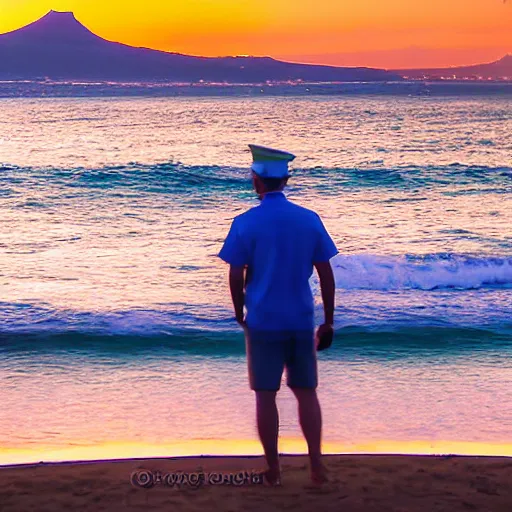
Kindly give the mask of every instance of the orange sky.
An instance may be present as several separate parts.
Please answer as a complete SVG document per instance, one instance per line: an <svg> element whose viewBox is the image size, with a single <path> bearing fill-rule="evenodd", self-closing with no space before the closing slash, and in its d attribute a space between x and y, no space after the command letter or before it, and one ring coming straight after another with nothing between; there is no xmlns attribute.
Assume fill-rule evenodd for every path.
<svg viewBox="0 0 512 512"><path fill-rule="evenodd" d="M50 10L73 11L79 20L102 37L132 45L190 54L214 56L243 54L266 55L300 61L345 65L364 65L384 67L412 67L466 64L495 59L512 50L512 0L431 0L420 2L408 0L109 0L0 0L0 33L14 30L40 17Z"/></svg>

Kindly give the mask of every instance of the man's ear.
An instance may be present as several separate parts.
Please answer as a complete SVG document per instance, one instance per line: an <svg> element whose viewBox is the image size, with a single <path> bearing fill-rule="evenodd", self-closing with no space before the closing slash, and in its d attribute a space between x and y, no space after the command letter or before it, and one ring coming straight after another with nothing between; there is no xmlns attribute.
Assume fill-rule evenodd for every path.
<svg viewBox="0 0 512 512"><path fill-rule="evenodd" d="M259 193L258 186L258 178L256 174L253 170L252 175L252 182L253 188L255 191L255 192Z"/></svg>
<svg viewBox="0 0 512 512"><path fill-rule="evenodd" d="M253 171L252 173L253 185L254 189L257 194L262 194L264 191L264 187L262 182L258 175Z"/></svg>

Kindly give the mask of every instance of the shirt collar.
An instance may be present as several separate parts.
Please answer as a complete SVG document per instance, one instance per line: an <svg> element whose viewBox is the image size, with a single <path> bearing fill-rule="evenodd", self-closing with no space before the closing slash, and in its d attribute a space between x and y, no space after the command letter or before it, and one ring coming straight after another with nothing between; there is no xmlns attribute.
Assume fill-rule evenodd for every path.
<svg viewBox="0 0 512 512"><path fill-rule="evenodd" d="M276 200L281 199L286 199L286 198L285 194L281 191L275 191L271 192L267 192L264 196L262 200L262 203L268 201Z"/></svg>

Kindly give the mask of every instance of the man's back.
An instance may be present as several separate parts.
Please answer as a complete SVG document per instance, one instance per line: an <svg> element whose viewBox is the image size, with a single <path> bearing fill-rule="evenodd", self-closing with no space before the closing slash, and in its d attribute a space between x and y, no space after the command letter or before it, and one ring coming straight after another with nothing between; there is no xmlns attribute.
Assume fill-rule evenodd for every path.
<svg viewBox="0 0 512 512"><path fill-rule="evenodd" d="M336 254L337 250L316 213L288 201L282 192L267 193L260 205L240 215L235 219L220 256L230 264L248 267L246 293L247 323L250 328L261 330L311 330L314 324L314 303L309 283L314 263L328 260Z"/></svg>

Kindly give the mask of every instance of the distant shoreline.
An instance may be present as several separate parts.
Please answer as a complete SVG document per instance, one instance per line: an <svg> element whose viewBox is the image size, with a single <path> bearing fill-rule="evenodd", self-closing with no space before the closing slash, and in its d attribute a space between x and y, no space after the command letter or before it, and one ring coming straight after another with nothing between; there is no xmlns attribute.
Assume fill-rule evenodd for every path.
<svg viewBox="0 0 512 512"><path fill-rule="evenodd" d="M320 96L402 96L419 97L512 96L512 81L484 81L456 80L434 81L413 80L400 82L270 82L250 84L240 83L186 83L164 82L123 82L67 80L58 81L40 80L0 80L0 98L53 98L108 97L205 97L213 96L244 97Z"/></svg>

